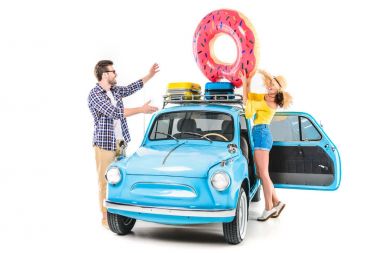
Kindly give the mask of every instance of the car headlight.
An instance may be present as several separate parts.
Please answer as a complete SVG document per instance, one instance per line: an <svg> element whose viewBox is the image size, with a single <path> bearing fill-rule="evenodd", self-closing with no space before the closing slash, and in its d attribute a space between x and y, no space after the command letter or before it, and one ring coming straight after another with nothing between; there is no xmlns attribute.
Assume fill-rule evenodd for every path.
<svg viewBox="0 0 380 253"><path fill-rule="evenodd" d="M121 176L120 169L117 167L112 167L108 169L105 176L108 183L112 184L116 184L121 181Z"/></svg>
<svg viewBox="0 0 380 253"><path fill-rule="evenodd" d="M223 191L229 187L230 183L230 179L229 175L225 172L221 171L214 173L212 177L211 178L211 183L214 188L218 191Z"/></svg>

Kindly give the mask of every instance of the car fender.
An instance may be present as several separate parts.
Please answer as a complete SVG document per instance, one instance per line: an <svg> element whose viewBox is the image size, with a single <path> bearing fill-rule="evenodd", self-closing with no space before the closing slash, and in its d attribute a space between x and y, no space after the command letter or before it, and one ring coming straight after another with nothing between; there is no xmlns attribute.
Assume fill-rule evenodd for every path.
<svg viewBox="0 0 380 253"><path fill-rule="evenodd" d="M209 188L216 192L211 184L211 178L213 174L219 171L224 171L229 175L230 179L230 185L228 189L218 193L220 194L215 194L217 201L222 201L221 199L223 198L228 200L228 205L232 207L236 208L238 202L239 192L241 187L244 180L247 180L249 186L248 167L247 162L245 158L241 155L237 155L235 156L215 165L210 169L208 174L209 182Z"/></svg>

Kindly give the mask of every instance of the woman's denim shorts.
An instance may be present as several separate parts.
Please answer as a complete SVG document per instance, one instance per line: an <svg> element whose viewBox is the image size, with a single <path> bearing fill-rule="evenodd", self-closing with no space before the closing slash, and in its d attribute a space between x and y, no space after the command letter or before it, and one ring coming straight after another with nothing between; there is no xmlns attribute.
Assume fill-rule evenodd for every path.
<svg viewBox="0 0 380 253"><path fill-rule="evenodd" d="M254 126L252 132L254 144L254 149L257 149L270 151L272 147L273 142L272 137L269 126L268 124L260 124Z"/></svg>

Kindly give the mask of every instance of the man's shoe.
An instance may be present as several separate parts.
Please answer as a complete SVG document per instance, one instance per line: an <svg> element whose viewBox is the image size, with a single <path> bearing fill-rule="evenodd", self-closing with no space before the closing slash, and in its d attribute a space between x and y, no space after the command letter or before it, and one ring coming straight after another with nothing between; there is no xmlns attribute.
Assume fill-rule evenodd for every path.
<svg viewBox="0 0 380 253"><path fill-rule="evenodd" d="M270 210L266 210L265 208L261 216L256 219L259 221L265 221L272 217L272 216L276 214L277 211L275 207L274 207Z"/></svg>
<svg viewBox="0 0 380 253"><path fill-rule="evenodd" d="M281 213L285 206L285 204L281 202L277 202L279 203L274 207L276 209L276 213L271 217L273 218L277 218Z"/></svg>

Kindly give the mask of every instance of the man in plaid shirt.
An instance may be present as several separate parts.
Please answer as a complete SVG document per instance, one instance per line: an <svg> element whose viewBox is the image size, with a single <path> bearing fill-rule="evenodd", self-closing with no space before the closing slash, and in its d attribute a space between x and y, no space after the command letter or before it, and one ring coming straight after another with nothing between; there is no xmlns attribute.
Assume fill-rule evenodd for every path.
<svg viewBox="0 0 380 253"><path fill-rule="evenodd" d="M157 108L149 105L150 100L141 107L133 108L124 108L122 98L129 96L142 88L144 84L154 76L159 70L158 64L154 64L150 69L148 74L141 79L127 86L116 86L116 79L117 75L113 66L113 62L108 60L102 60L97 63L94 71L98 82L95 87L91 90L88 99L88 106L94 118L94 128L93 143L95 150L96 163L98 175L99 193L99 200L102 213L102 224L108 228L107 219L107 212L103 204L106 192L106 187L105 172L110 163L115 159L116 155L120 154L120 143L124 141L125 144L130 141L130 136L126 119L128 117L140 113L152 113L158 110Z"/></svg>

